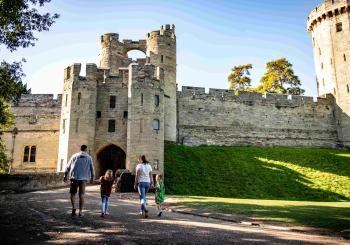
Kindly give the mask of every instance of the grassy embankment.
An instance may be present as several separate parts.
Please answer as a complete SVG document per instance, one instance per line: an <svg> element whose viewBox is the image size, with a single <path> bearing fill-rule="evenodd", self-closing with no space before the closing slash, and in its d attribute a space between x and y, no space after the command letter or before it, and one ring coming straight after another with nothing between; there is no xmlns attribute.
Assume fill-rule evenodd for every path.
<svg viewBox="0 0 350 245"><path fill-rule="evenodd" d="M191 147L171 145L166 145L166 151L165 170L167 194L184 195L178 199L181 204L194 207L198 207L225 213L234 213L247 215L254 218L292 222L318 227L327 228L338 231L350 228L350 151L327 149L281 148L233 147Z"/></svg>

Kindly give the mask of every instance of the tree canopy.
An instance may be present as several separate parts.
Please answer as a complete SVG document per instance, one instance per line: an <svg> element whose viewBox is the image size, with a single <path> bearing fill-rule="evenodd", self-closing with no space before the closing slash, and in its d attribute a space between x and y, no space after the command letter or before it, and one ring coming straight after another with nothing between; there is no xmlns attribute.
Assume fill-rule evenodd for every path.
<svg viewBox="0 0 350 245"><path fill-rule="evenodd" d="M251 85L250 71L248 70L252 69L252 64L246 64L244 65L234 66L231 73L228 77L228 80L230 84L230 89L238 92L247 90Z"/></svg>
<svg viewBox="0 0 350 245"><path fill-rule="evenodd" d="M299 77L295 75L293 70L292 65L286 58L281 58L276 60L268 62L266 65L267 72L263 76L260 81L260 84L256 90L262 93L268 92L266 93L275 93L297 95L301 95L306 91L300 88L301 84Z"/></svg>
<svg viewBox="0 0 350 245"><path fill-rule="evenodd" d="M38 11L39 8L50 2L50 0L0 0L0 45L12 52L21 47L26 48L30 46L34 46L36 41L38 40L35 34L42 31L48 31L51 26L59 16L58 14L43 13L43 14ZM17 103L22 95L20 94L30 93L23 81L24 74L22 68L22 62L26 62L23 58L22 61L9 63L4 60L1 61L0 66L0 129L5 129L11 126L13 122L13 116L10 112L10 103ZM8 160L5 153L5 147L0 137L0 170L4 169Z"/></svg>

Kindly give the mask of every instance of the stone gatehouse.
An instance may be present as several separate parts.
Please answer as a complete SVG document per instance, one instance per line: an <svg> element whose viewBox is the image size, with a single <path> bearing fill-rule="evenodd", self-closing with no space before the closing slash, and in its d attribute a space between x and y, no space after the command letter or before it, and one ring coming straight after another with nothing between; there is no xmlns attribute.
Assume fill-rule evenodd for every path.
<svg viewBox="0 0 350 245"><path fill-rule="evenodd" d="M236 96L232 91L220 89L210 89L206 93L205 88L185 87L178 91L176 81L176 44L175 25L165 25L158 30L147 33L145 39L136 41L128 40L119 40L119 35L115 33L108 33L101 36L100 64L86 64L86 76L81 76L81 64L74 64L64 69L64 84L63 93L56 98L51 95L24 95L19 103L11 108L16 117L14 128L1 132L1 138L5 141L13 172L38 171L63 171L70 156L79 149L81 144L87 144L94 159L96 171L99 176L108 168L134 170L137 155L145 153L156 173L164 172L164 142L171 142L189 145L223 145L227 146L244 145L268 146L321 147L350 147L350 75L348 71L350 56L350 23L349 12L350 0L327 1L311 12L308 18L308 30L311 36L314 50L319 96L316 101L313 97L250 93L243 92ZM145 52L146 58L133 61L126 55L131 49ZM322 62L322 69L318 68Z"/></svg>

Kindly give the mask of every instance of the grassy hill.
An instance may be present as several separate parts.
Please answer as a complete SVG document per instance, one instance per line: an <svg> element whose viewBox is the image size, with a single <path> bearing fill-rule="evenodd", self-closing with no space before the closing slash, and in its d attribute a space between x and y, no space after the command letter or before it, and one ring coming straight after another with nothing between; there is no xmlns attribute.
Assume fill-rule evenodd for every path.
<svg viewBox="0 0 350 245"><path fill-rule="evenodd" d="M240 198L319 201L341 201L350 200L350 151L328 149L282 148L233 147L219 147L211 146L191 147L168 144L165 149L165 173L167 194L202 196Z"/></svg>

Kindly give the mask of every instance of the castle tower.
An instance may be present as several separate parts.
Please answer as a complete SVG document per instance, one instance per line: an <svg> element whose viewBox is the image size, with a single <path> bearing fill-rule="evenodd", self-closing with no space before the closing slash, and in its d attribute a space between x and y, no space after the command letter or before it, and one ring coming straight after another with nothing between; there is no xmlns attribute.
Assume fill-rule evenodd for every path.
<svg viewBox="0 0 350 245"><path fill-rule="evenodd" d="M113 76L115 76L119 74L119 68L128 66L128 58L125 52L123 43L119 42L119 35L116 33L107 33L101 36L101 43L100 64L100 68L104 69L108 69L110 70L109 74Z"/></svg>
<svg viewBox="0 0 350 245"><path fill-rule="evenodd" d="M308 17L307 25L308 31L312 38L313 49L317 79L318 94L321 96L331 92L335 96L338 109L334 113L338 129L338 139L341 144L348 146L350 145L350 58L350 0L325 0L325 2L311 12Z"/></svg>
<svg viewBox="0 0 350 245"><path fill-rule="evenodd" d="M80 77L81 64L75 64L65 69L64 80L64 88L62 96L62 103L60 127L59 146L57 169L59 171L64 171L66 165L72 155L80 150L80 146L84 144L88 145L89 153L93 153L95 140L95 125L96 121L95 117L96 111L96 94L97 66L94 64L86 64L86 77Z"/></svg>
<svg viewBox="0 0 350 245"><path fill-rule="evenodd" d="M146 49L147 62L152 64L163 69L164 71L164 97L165 119L164 125L165 129L165 140L175 142L177 133L176 126L176 94L177 90L176 83L176 45L175 26L166 25L161 27L161 29L157 31L153 31L147 34L147 51Z"/></svg>

